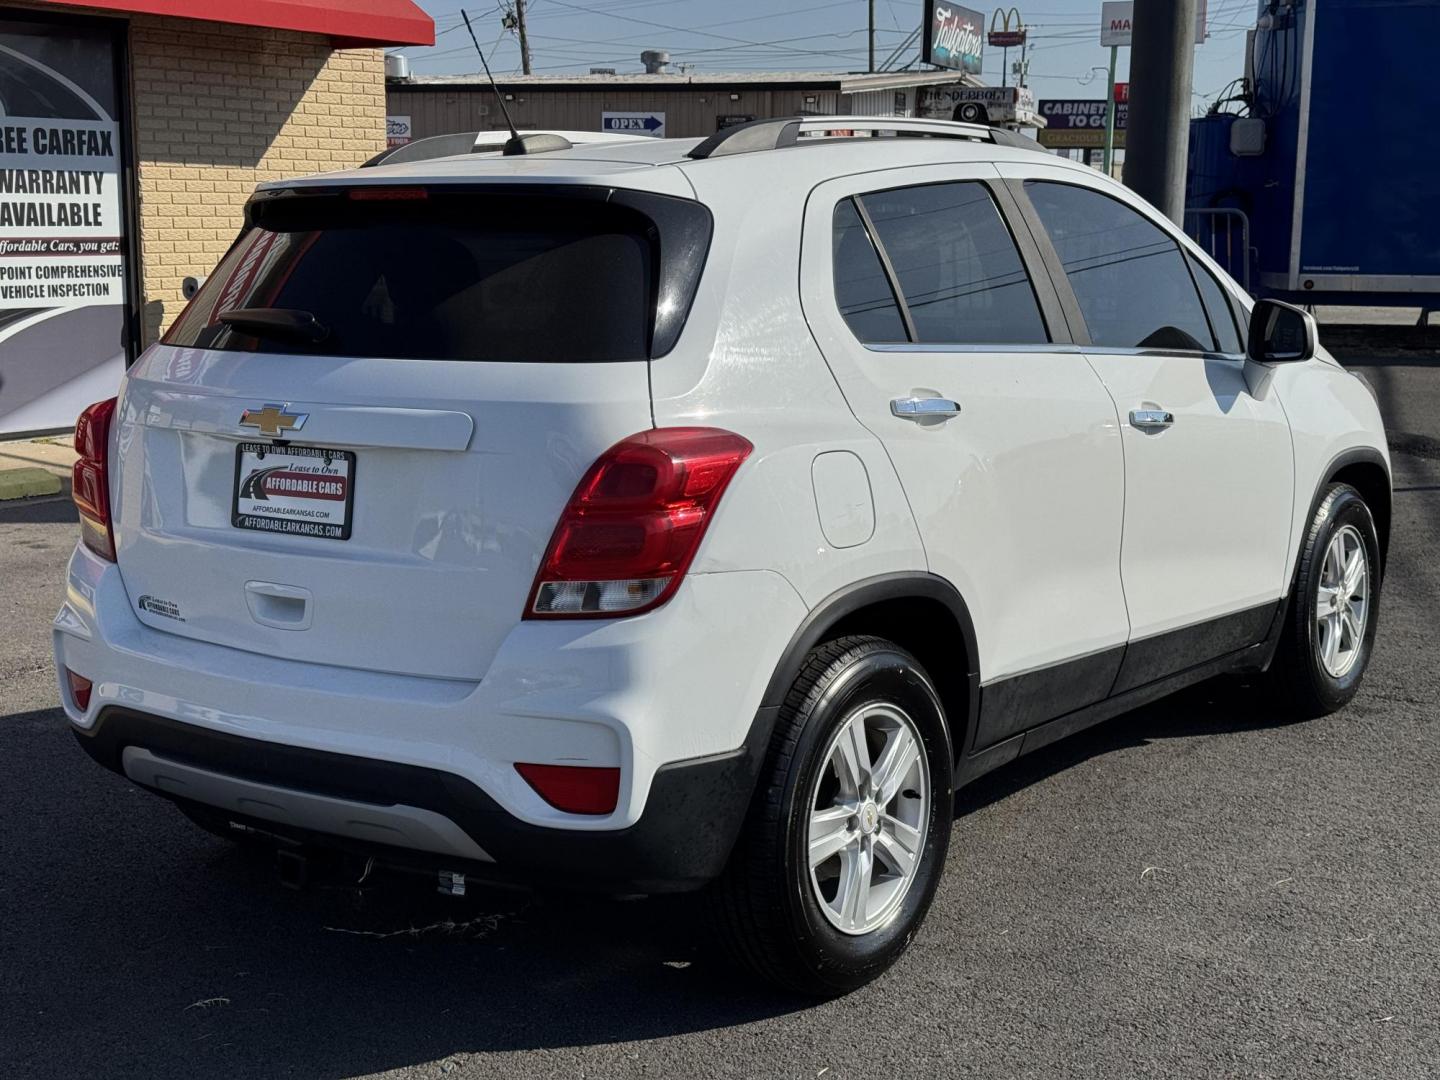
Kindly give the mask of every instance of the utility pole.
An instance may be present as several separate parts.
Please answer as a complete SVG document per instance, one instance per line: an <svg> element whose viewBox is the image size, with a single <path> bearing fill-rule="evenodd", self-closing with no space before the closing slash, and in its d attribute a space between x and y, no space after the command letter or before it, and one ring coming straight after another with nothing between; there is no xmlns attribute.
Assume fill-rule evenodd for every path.
<svg viewBox="0 0 1440 1080"><path fill-rule="evenodd" d="M515 0L518 43L520 48L523 74L528 76L532 74L530 49L529 51L525 15L525 0Z"/></svg>
<svg viewBox="0 0 1440 1080"><path fill-rule="evenodd" d="M868 71L873 74L876 70L875 53L875 0L869 0L868 7Z"/></svg>
<svg viewBox="0 0 1440 1080"><path fill-rule="evenodd" d="M1183 222L1197 9L1196 0L1136 0L1134 7L1129 106L1124 183L1162 211L1178 225Z"/></svg>
<svg viewBox="0 0 1440 1080"><path fill-rule="evenodd" d="M1116 74L1118 47L1113 45L1110 48L1110 56L1108 74L1107 103L1103 159L1103 172L1108 177L1113 177L1112 170L1116 116Z"/></svg>

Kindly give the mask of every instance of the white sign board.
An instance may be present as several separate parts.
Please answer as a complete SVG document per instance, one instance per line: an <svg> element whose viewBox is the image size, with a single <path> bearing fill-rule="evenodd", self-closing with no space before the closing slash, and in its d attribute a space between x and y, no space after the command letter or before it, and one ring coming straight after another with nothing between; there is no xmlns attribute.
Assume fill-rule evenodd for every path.
<svg viewBox="0 0 1440 1080"><path fill-rule="evenodd" d="M0 258L0 310L120 304L124 299L117 124L109 121L11 117L0 119Z"/></svg>
<svg viewBox="0 0 1440 1080"><path fill-rule="evenodd" d="M1133 0L1120 0L1120 2L1106 2L1102 4L1100 45L1128 47L1132 45ZM1195 44L1202 44L1207 36L1207 0L1198 0Z"/></svg>
<svg viewBox="0 0 1440 1080"><path fill-rule="evenodd" d="M387 149L407 144L411 141L413 137L411 119L410 115L387 115L386 120L386 127Z"/></svg>
<svg viewBox="0 0 1440 1080"><path fill-rule="evenodd" d="M1037 112L1033 92L1029 87L978 87L942 86L921 89L919 113L926 118L954 119L957 108L968 103L984 106L986 119L991 123L1002 122L1033 123Z"/></svg>
<svg viewBox="0 0 1440 1080"><path fill-rule="evenodd" d="M665 111L640 112L618 112L604 111L601 120L601 131L611 133L665 137Z"/></svg>

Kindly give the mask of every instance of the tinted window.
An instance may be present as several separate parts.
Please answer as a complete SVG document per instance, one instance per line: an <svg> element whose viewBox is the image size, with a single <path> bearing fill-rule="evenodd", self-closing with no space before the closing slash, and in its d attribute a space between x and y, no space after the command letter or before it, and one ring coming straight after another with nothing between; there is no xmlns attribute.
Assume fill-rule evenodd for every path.
<svg viewBox="0 0 1440 1080"><path fill-rule="evenodd" d="M645 359L654 306L653 255L648 221L637 212L597 201L503 199L471 193L405 201L362 201L331 197L297 197L265 212L232 249L166 337L169 344L225 350L438 360L577 362ZM313 314L326 331L319 342L259 336L217 321L221 313L244 308L292 309Z"/></svg>
<svg viewBox="0 0 1440 1080"><path fill-rule="evenodd" d="M1060 183L1029 181L1024 185L1062 261L1094 344L1102 347L1207 350L1215 347L1196 288L1176 242L1163 230L1123 203L1094 191Z"/></svg>
<svg viewBox="0 0 1440 1080"><path fill-rule="evenodd" d="M1199 288L1203 302L1215 335L1218 351L1229 354L1238 354L1244 351L1231 304L1226 294L1216 279L1199 261L1187 255L1187 259Z"/></svg>
<svg viewBox="0 0 1440 1080"><path fill-rule="evenodd" d="M846 200L836 206L833 217L833 254L834 284L839 310L854 334L861 342L902 342L907 340L904 324L892 290L878 255L853 202Z"/></svg>
<svg viewBox="0 0 1440 1080"><path fill-rule="evenodd" d="M966 182L922 186L868 194L861 199L897 276L919 341L939 343L1036 343L1049 341L1038 303L1016 246L988 190L980 183Z"/></svg>

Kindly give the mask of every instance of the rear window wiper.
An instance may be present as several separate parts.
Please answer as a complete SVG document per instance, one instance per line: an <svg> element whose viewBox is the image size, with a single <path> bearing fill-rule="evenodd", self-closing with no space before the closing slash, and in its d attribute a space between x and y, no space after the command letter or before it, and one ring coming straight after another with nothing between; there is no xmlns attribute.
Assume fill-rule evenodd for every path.
<svg viewBox="0 0 1440 1080"><path fill-rule="evenodd" d="M304 310L280 308L240 308L220 313L217 320L231 328L260 338L305 344L317 344L329 337L329 328L312 313Z"/></svg>

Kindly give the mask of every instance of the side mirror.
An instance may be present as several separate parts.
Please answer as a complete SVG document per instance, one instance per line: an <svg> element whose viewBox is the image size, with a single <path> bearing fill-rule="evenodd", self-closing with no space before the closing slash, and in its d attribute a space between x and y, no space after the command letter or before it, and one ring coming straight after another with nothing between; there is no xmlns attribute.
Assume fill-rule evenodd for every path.
<svg viewBox="0 0 1440 1080"><path fill-rule="evenodd" d="M1305 361L1315 357L1318 345L1318 332L1314 317L1299 307L1275 300L1263 299L1256 302L1252 310L1249 324L1247 352L1250 358L1260 363L1268 364Z"/></svg>

